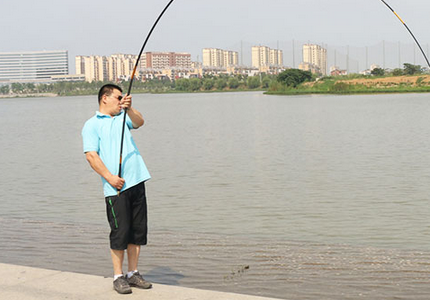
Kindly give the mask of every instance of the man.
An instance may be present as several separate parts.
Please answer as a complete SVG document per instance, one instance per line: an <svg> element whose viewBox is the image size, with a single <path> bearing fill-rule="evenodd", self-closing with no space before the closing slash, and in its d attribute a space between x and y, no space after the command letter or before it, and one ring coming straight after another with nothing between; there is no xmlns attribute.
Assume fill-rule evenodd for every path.
<svg viewBox="0 0 430 300"><path fill-rule="evenodd" d="M99 105L99 111L85 123L82 131L84 152L87 160L91 166L102 178L108 220L111 228L110 239L110 244L114 273L113 287L120 294L132 293L131 286L147 289L151 288L152 284L144 280L137 269L141 245L147 245L147 209L145 187L145 181L150 179L150 175L130 133L130 129L137 129L145 123L141 113L132 107L132 97L128 95L122 98L122 89L118 86L111 84L107 84L100 89L98 97ZM118 177L121 136L125 109L127 108L122 157L122 174ZM125 249L127 250L128 264L128 273L124 277L122 267Z"/></svg>

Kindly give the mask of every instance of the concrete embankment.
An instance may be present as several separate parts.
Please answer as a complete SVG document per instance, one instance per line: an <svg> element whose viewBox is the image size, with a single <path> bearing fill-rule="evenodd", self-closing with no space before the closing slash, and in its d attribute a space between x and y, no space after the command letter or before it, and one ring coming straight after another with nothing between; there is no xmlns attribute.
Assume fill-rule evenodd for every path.
<svg viewBox="0 0 430 300"><path fill-rule="evenodd" d="M152 289L148 290L133 289L133 293L129 295L121 295L116 293L112 287L112 278L51 270L43 269L0 263L0 299L5 300L46 300L55 299L90 300L101 299L105 300L118 299L139 299L162 300L269 300L274 298L268 298L246 295L203 290L173 286L154 284Z"/></svg>

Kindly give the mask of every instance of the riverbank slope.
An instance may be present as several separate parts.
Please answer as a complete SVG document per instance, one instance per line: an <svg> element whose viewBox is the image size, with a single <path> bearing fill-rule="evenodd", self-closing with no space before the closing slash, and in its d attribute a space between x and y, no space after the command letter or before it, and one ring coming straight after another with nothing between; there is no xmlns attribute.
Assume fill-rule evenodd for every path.
<svg viewBox="0 0 430 300"><path fill-rule="evenodd" d="M356 78L352 79L341 77L332 78L332 77L323 78L317 81L311 82L306 82L300 85L296 88L287 87L280 84L272 85L266 94L283 95L312 94L362 94L385 93L409 93L430 92L430 75L413 75L411 76L396 76L376 77Z"/></svg>

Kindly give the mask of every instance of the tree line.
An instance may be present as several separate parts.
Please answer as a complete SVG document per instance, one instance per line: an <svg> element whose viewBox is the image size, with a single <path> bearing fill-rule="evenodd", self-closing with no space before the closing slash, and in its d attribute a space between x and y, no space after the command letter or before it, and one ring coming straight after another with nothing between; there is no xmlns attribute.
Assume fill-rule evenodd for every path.
<svg viewBox="0 0 430 300"><path fill-rule="evenodd" d="M385 69L381 68L376 68L371 71L371 75L378 76L392 75L393 76L412 75L416 75L423 74L424 72L424 68L423 68L419 65L415 65L407 63L404 63L404 67L403 69L399 68L395 68L394 70L390 71L386 71Z"/></svg>
<svg viewBox="0 0 430 300"><path fill-rule="evenodd" d="M364 85L362 84L349 84L343 80L378 77L420 75L426 73L422 66L405 63L403 69L396 69L389 71L377 68L373 70L371 75L351 74L344 76L326 76L318 78L309 72L296 69L288 69L279 74L276 81L272 82L268 90L268 94L296 94L319 93L354 93L377 92L413 92L415 91L428 92L430 87L424 83L425 76L420 76L415 80L413 84L406 85L378 87Z"/></svg>
<svg viewBox="0 0 430 300"><path fill-rule="evenodd" d="M300 86L306 82L314 81L318 78L309 71L304 71L297 69L287 69L279 74L277 77L277 80L270 85L270 91L274 91L288 89L294 89ZM351 75L334 77L330 76L326 76L319 78L321 81L337 79L369 78L375 76L389 76L418 75L423 74L425 70L421 66L405 63L403 69L398 68L393 70L389 72L385 70L380 68L376 68L371 71L371 75L349 74Z"/></svg>
<svg viewBox="0 0 430 300"><path fill-rule="evenodd" d="M301 86L305 82L315 81L317 76L308 71L304 71L297 69L288 69L277 75L260 74L256 76L238 75L229 75L225 74L217 75L206 75L201 78L180 78L175 80L163 79L153 79L142 81L137 80L133 82L133 93L139 93L194 92L253 90L265 90L274 91L288 89L295 89ZM9 85L0 86L0 94L6 95L10 93L20 95L50 93L62 96L73 95L86 95L97 94L101 86L107 82L96 81L92 82L60 82L43 84L25 83L13 83ZM423 74L424 70L421 66L405 63L403 69L395 69L390 72L379 68L372 70L372 76L394 76ZM339 79L364 78L368 78L369 75L352 74L347 76L335 77ZM116 82L126 91L129 85L128 81ZM322 81L334 79L334 77L328 76L320 78Z"/></svg>
<svg viewBox="0 0 430 300"><path fill-rule="evenodd" d="M149 93L182 92L224 91L245 90L263 90L268 88L273 81L276 81L276 76L263 74L257 76L231 75L222 74L218 76L211 75L207 75L201 78L180 78L175 80L163 79L151 79L144 81L135 80L133 83L133 92ZM74 95L86 95L97 94L101 86L107 82L96 81L92 82L59 82L43 84L25 83L13 83L9 85L0 86L0 94L6 95L11 93L18 95L22 95L46 93L53 93L61 96ZM115 82L126 91L129 85L128 81Z"/></svg>
<svg viewBox="0 0 430 300"><path fill-rule="evenodd" d="M41 94L50 93L60 95L69 95L73 94L76 95L95 94L99 91L97 90L105 83L101 82L57 82L53 83L49 83L45 84L43 83L38 84L30 83L13 83L10 85L6 85L0 86L0 94L6 95L11 93L17 95Z"/></svg>

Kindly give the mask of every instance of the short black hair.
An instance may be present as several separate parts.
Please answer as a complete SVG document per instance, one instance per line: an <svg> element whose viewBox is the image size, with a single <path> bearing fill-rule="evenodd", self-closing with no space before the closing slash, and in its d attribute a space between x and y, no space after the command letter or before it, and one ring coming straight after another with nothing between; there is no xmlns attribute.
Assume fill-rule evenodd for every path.
<svg viewBox="0 0 430 300"><path fill-rule="evenodd" d="M104 84L100 89L98 95L98 102L100 105L100 102L103 96L105 95L110 96L113 92L115 89L120 91L122 94L122 88L114 84Z"/></svg>

